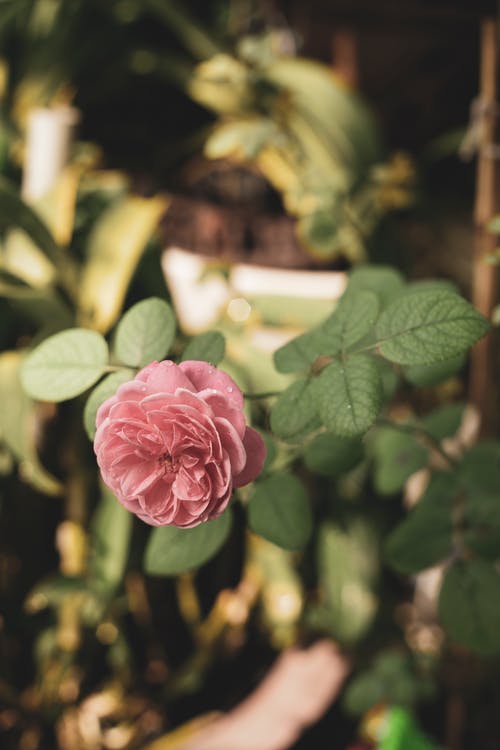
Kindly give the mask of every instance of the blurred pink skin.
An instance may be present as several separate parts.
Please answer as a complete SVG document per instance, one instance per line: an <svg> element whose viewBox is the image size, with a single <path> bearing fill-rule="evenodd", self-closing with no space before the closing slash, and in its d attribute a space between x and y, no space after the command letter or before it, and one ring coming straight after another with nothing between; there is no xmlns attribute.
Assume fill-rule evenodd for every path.
<svg viewBox="0 0 500 750"><path fill-rule="evenodd" d="M202 361L186 361L179 365L168 360L160 362L153 362L141 370L133 380L120 386L115 394L101 405L97 413L94 446L103 480L125 507L147 523L155 526L168 525L189 528L217 517L227 508L234 487L240 487L252 481L261 472L266 452L264 443L259 433L247 426L243 412L243 396L237 385L226 373Z"/></svg>

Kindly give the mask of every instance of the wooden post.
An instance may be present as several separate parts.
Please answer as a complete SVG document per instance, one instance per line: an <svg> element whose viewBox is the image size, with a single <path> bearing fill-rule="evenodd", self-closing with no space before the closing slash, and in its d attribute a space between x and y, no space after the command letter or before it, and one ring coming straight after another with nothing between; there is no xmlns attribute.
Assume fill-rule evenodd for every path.
<svg viewBox="0 0 500 750"><path fill-rule="evenodd" d="M498 53L497 26L494 18L489 18L482 21L480 29L480 95L479 107L481 112L482 124L478 156L476 196L474 215L476 230L473 263L473 285L472 300L477 309L490 320L497 299L498 275L497 267L485 262L486 256L494 251L497 243L496 238L484 228L499 208L500 172L500 163L495 147L496 123L498 118L497 109L497 71ZM470 376L470 400L478 408L481 418L481 431L482 435L494 433L497 413L496 394L497 387L492 366L492 344L490 335L478 343L472 352Z"/></svg>

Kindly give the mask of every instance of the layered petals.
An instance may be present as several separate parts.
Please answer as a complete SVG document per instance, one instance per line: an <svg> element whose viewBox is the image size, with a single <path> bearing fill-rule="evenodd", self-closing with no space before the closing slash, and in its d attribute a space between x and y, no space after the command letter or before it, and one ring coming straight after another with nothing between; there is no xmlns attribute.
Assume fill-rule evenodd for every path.
<svg viewBox="0 0 500 750"><path fill-rule="evenodd" d="M168 361L154 362L143 368L133 380L120 386L115 394L103 403L97 413L94 447L103 479L124 506L150 525L172 525L188 528L219 516L228 506L233 488L249 483L260 473L265 459L265 445L259 433L247 426L243 411L243 396L237 385L227 374L207 363L195 361L184 362L179 365Z"/></svg>

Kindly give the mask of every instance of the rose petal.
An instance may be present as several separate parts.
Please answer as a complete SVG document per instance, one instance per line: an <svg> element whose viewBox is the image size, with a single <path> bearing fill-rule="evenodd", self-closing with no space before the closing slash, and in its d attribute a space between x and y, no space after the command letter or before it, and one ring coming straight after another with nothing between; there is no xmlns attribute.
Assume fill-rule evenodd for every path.
<svg viewBox="0 0 500 750"><path fill-rule="evenodd" d="M243 441L244 446L247 454L247 462L242 472L233 478L234 487L240 487L251 482L259 475L262 470L266 456L266 449L265 444L260 434L251 427L247 427Z"/></svg>
<svg viewBox="0 0 500 750"><path fill-rule="evenodd" d="M243 396L241 391L232 378L224 372L206 362L196 361L185 361L178 366L187 376L193 384L197 391L202 391L208 388L222 392L236 408L242 409L243 405Z"/></svg>

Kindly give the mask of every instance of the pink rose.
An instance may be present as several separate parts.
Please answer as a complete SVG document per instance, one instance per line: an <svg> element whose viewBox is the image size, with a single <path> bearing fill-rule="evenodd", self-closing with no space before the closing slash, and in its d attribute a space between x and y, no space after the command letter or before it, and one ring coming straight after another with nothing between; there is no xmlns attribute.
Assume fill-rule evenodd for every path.
<svg viewBox="0 0 500 750"><path fill-rule="evenodd" d="M217 517L227 508L233 489L251 482L261 471L266 454L265 445L259 433L247 426L243 412L243 395L233 380L225 373L203 361L187 361L177 365L171 361L153 362L140 371L133 380L120 386L115 394L101 405L97 413L94 447L103 479L123 505L147 523L157 526L168 524L188 528Z"/></svg>

